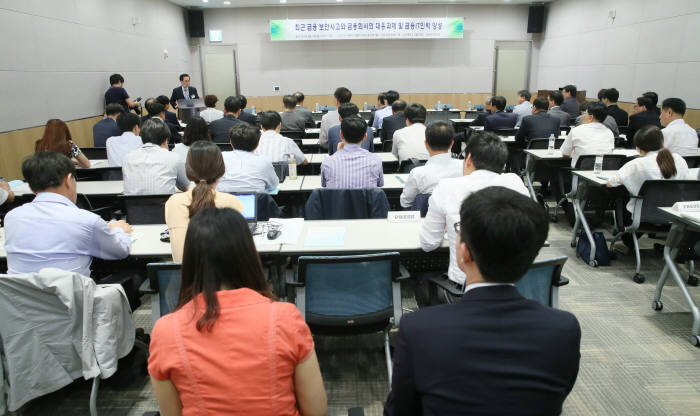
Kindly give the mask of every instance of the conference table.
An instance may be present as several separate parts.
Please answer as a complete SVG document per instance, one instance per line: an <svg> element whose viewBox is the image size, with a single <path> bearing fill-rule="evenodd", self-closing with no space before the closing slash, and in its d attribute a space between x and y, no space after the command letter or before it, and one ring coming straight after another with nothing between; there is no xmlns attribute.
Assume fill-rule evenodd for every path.
<svg viewBox="0 0 700 416"><path fill-rule="evenodd" d="M390 152L375 152L374 154L380 157L381 161L382 161L384 173L396 172L398 170L399 164L398 158ZM327 157L331 157L326 153L304 153L305 158L309 162L309 166L312 174L320 174L320 165Z"/></svg>
<svg viewBox="0 0 700 416"><path fill-rule="evenodd" d="M305 153L317 153L326 152L326 150L321 148L318 138L305 138L301 140L301 150ZM381 138L375 136L373 140L373 144L376 151L377 147L382 145Z"/></svg>

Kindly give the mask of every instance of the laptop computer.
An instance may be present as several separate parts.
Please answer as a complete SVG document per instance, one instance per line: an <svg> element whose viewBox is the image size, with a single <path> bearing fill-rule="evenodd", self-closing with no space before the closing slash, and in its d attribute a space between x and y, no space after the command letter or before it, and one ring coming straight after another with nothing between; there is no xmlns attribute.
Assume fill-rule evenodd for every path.
<svg viewBox="0 0 700 416"><path fill-rule="evenodd" d="M256 195L253 193L241 193L237 194L234 194L241 202L243 206L241 213L244 218L247 222L249 226L251 233L254 233L257 225L257 212Z"/></svg>

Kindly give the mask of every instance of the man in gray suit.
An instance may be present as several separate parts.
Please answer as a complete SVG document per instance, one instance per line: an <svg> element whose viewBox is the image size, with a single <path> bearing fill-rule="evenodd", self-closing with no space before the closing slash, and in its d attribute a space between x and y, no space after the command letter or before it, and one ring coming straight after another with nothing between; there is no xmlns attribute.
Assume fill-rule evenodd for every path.
<svg viewBox="0 0 700 416"><path fill-rule="evenodd" d="M310 123L314 128L315 125L312 114L312 111L305 107L304 106L305 95L302 92L298 91L293 94L297 101L296 111L304 115L306 123Z"/></svg>
<svg viewBox="0 0 700 416"><path fill-rule="evenodd" d="M561 110L567 112L572 119L578 116L580 111L579 108L579 103L576 97L577 95L577 90L576 86L572 85L567 85L562 88L562 92L564 100L561 105Z"/></svg>
<svg viewBox="0 0 700 416"><path fill-rule="evenodd" d="M565 127L570 126L570 115L566 112L561 109L561 105L564 99L562 93L558 91L552 91L549 96L549 108L548 114L555 116L560 118L560 126Z"/></svg>

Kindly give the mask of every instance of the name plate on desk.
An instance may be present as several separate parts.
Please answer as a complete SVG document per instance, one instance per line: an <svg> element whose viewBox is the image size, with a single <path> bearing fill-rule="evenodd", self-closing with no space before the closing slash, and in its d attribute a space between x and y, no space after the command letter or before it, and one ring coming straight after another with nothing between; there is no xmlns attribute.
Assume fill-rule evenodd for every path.
<svg viewBox="0 0 700 416"><path fill-rule="evenodd" d="M420 211L389 211L387 218L389 222L415 222L420 221L421 217L420 215Z"/></svg>
<svg viewBox="0 0 700 416"><path fill-rule="evenodd" d="M680 212L700 212L700 201L685 201L683 202L676 202L673 206L674 209Z"/></svg>

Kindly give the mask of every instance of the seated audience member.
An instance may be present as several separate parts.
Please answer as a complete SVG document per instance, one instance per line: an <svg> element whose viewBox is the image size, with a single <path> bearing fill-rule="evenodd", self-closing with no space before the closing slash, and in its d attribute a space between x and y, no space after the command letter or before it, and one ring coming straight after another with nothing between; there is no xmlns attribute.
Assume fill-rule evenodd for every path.
<svg viewBox="0 0 700 416"><path fill-rule="evenodd" d="M375 111L374 116L373 123L372 127L379 129L383 129L383 122L384 118L392 115L392 109L391 107L393 103L400 98L398 91L390 90L385 93L386 102L386 107Z"/></svg>
<svg viewBox="0 0 700 416"><path fill-rule="evenodd" d="M307 164L308 162L296 143L291 139L283 136L279 133L281 128L281 117L279 113L275 111L266 111L260 114L262 130L258 146L254 153L267 158L272 162L289 162L289 154L292 154L297 164Z"/></svg>
<svg viewBox="0 0 700 416"><path fill-rule="evenodd" d="M614 137L618 137L620 133L616 122L614 118L608 114L603 122L604 125L613 132ZM574 123L575 127L581 125L583 118L587 111L589 103L585 102L579 106L581 113L576 119Z"/></svg>
<svg viewBox="0 0 700 416"><path fill-rule="evenodd" d="M154 120L163 124L167 127L169 132L168 139L168 143L176 143L180 141L180 137L178 127L170 123L165 120L165 107L160 102L154 101L149 105L148 109L149 113L149 120Z"/></svg>
<svg viewBox="0 0 700 416"><path fill-rule="evenodd" d="M685 122L683 118L685 114L686 108L684 101L678 98L668 98L663 101L660 117L660 122L664 127L662 131L664 142L664 147L671 152L676 153L682 156L693 155L698 155L698 136L696 131Z"/></svg>
<svg viewBox="0 0 700 416"><path fill-rule="evenodd" d="M337 125L330 128L328 132L328 154L332 155L336 152L341 141L340 132L341 134L341 125ZM359 109L354 103L344 103L338 109L339 119L342 123L343 119L350 117L359 117ZM368 126L366 139L360 144L362 148L372 152L374 149L373 140L374 142L374 135L372 127Z"/></svg>
<svg viewBox="0 0 700 416"><path fill-rule="evenodd" d="M486 118L487 117L492 114L495 110L492 104L493 97L491 96L485 100L484 107L484 112L480 111L475 119L471 124L471 126L484 126Z"/></svg>
<svg viewBox="0 0 700 416"><path fill-rule="evenodd" d="M531 99L531 95L529 91L525 90L518 91L518 104L514 106L513 110L513 114L516 114L518 118L517 119L516 126L520 126L523 118L532 114L533 112L533 105L530 101Z"/></svg>
<svg viewBox="0 0 700 416"><path fill-rule="evenodd" d="M140 124L141 124L146 120L150 119L151 118L153 114L152 114L150 109L150 105L155 102L155 98L151 97L150 97L145 100L144 105L145 110L146 108L146 114L142 115L140 118Z"/></svg>
<svg viewBox="0 0 700 416"><path fill-rule="evenodd" d="M670 152L669 148L664 148L665 137L662 130L655 126L647 125L638 130L634 137L634 144L641 157L632 159L619 169L616 173L612 175L607 183L608 187L624 186L631 195L638 195L643 183L648 180L675 179L696 179L689 176L687 163L680 154ZM634 246L632 235L628 233L623 236L622 243L614 246L615 251L628 255ZM623 211L623 218L618 218L618 221L622 220L622 225L627 226L632 224L632 212L634 208L634 201L630 200Z"/></svg>
<svg viewBox="0 0 700 416"><path fill-rule="evenodd" d="M48 267L79 273L89 277L93 257L109 260L123 259L129 255L131 242L130 238L131 228L125 221L114 221L107 223L94 213L79 208L75 205L77 198L77 183L75 177L75 167L69 158L61 154L52 152L39 152L26 159L22 164L22 173L30 188L36 195L33 201L12 210L5 216L5 248L7 252L8 274L34 273Z"/></svg>
<svg viewBox="0 0 700 416"><path fill-rule="evenodd" d="M125 111L120 104L113 103L107 105L105 108L105 117L93 126L93 147L105 147L107 138L120 135L121 133L116 121L117 117Z"/></svg>
<svg viewBox="0 0 700 416"><path fill-rule="evenodd" d="M442 179L434 189L430 198L428 211L423 221L420 234L420 240L421 248L425 251L433 251L441 245L446 231L449 240L450 250L450 260L447 277L450 283L461 290L465 287L465 276L458 266L458 259L456 251L456 233L453 224L459 221L459 212L462 201L472 193L489 186L502 186L516 191L529 197L529 192L518 175L511 173L503 173L508 155L508 149L498 136L492 133L476 132L471 137L465 150L466 157L463 162L463 177ZM452 303L453 299L449 293L439 288L437 299L430 299L428 303Z"/></svg>
<svg viewBox="0 0 700 416"><path fill-rule="evenodd" d="M182 285L177 309L172 313L163 316L155 323L151 337L148 369L156 398L162 415L186 415L200 413L212 415L324 415L327 410L326 395L311 333L298 309L291 303L277 301L267 281L247 223L240 214L229 208L220 209L207 207L192 217L186 232L182 265Z"/></svg>
<svg viewBox="0 0 700 416"><path fill-rule="evenodd" d="M155 120L148 120L142 124L140 133L143 143L141 147L128 153L122 161L123 182L125 195L145 195L172 194L182 190L186 190L189 184L185 172L185 168L176 154L169 151L167 142L169 133L165 123Z"/></svg>
<svg viewBox="0 0 700 416"><path fill-rule="evenodd" d="M321 180L322 186L332 189L348 189L382 187L384 183L382 162L379 156L362 148L360 144L366 137L367 123L359 117L344 118L341 124L341 144L336 152L324 160L321 165Z"/></svg>
<svg viewBox="0 0 700 416"><path fill-rule="evenodd" d="M225 99L224 108L225 109L223 118L210 122L209 127L212 139L215 143L227 143L230 141L229 132L231 128L243 122L237 118L239 116L241 109L241 102L239 97L230 96Z"/></svg>
<svg viewBox="0 0 700 416"><path fill-rule="evenodd" d="M407 179L400 197L400 203L402 207L410 209L413 205L417 194L431 194L434 188L441 179L462 176L462 161L451 157L450 150L453 144L454 130L451 124L441 121L432 122L426 129L424 144L429 154L429 158L424 166L419 166L412 169Z"/></svg>
<svg viewBox="0 0 700 416"><path fill-rule="evenodd" d="M619 97L619 93L617 89L613 88L609 88L604 90L602 101L607 107L608 115L612 116L615 120L618 126L627 126L629 117L628 113L620 108L617 104Z"/></svg>
<svg viewBox="0 0 700 416"><path fill-rule="evenodd" d="M513 285L527 273L547 237L549 219L540 205L521 193L499 186L491 186L471 194L463 201L455 201L459 207L446 226L459 236L455 252L459 269L466 276L465 291L460 302L421 310L403 316L395 343L392 385L384 410L384 415L525 415L552 416L561 414L563 402L574 386L579 371L581 330L578 321L571 313L549 307L523 297Z"/></svg>
<svg viewBox="0 0 700 416"><path fill-rule="evenodd" d="M526 116L522 119L520 127L515 135L515 139L521 148L527 148L531 139L536 138L548 138L552 133L556 139L560 134L560 120L558 117L548 113L548 100L544 97L539 97L534 100L532 111L532 115Z"/></svg>
<svg viewBox="0 0 700 416"><path fill-rule="evenodd" d="M368 125L373 126L374 126L374 122L375 114L378 111L383 109L387 106L386 101L386 92L382 92L378 94L377 99L377 105L372 109L368 123Z"/></svg>
<svg viewBox="0 0 700 416"><path fill-rule="evenodd" d="M224 112L215 108L218 101L218 96L209 94L204 97L204 102L207 108L200 111L199 116L203 118L208 124L215 120L223 118Z"/></svg>
<svg viewBox="0 0 700 416"><path fill-rule="evenodd" d="M392 105L392 115L385 117L382 123L381 138L382 142L393 140L393 136L396 131L405 127L406 127L406 119L404 114L407 104L405 100L396 100Z"/></svg>
<svg viewBox="0 0 700 416"><path fill-rule="evenodd" d="M238 95L241 102L241 111L238 117L239 120L246 122L254 126L258 124L257 116L251 113L244 111L247 105L247 98L243 95Z"/></svg>
<svg viewBox="0 0 700 416"><path fill-rule="evenodd" d="M304 106L305 96L302 92L298 91L293 94L297 101L296 109L299 113L304 115L305 121L308 124L312 126L316 126L313 118L312 111L305 107Z"/></svg>
<svg viewBox="0 0 700 416"><path fill-rule="evenodd" d="M297 101L295 97L291 95L285 95L283 98L283 103L285 110L281 114L282 126L281 130L294 131L305 131L305 122L306 118L304 114L296 111L296 105Z"/></svg>
<svg viewBox="0 0 700 416"><path fill-rule="evenodd" d="M660 110L658 107L658 94L652 91L650 91L643 93L642 96L649 98L651 102L651 107L649 110L654 112L658 115L660 115Z"/></svg>
<svg viewBox="0 0 700 416"><path fill-rule="evenodd" d="M9 185L4 179L5 178L0 178L0 206L6 203L10 203L14 201L14 194Z"/></svg>
<svg viewBox="0 0 700 416"><path fill-rule="evenodd" d="M577 99L577 90L576 86L572 85L568 85L562 88L563 101L561 104L561 110L569 114L569 118L574 118L578 116L580 112L579 109L579 103Z"/></svg>
<svg viewBox="0 0 700 416"><path fill-rule="evenodd" d="M570 125L570 118L569 114L561 109L561 105L563 101L563 96L561 92L557 91L552 91L549 96L549 109L548 113L559 118L561 127L566 127Z"/></svg>
<svg viewBox="0 0 700 416"><path fill-rule="evenodd" d="M321 148L326 149L328 148L328 130L335 125L340 125L337 108L344 103L349 103L352 97L352 92L348 89L344 87L340 87L335 90L334 95L336 107L336 110L329 111L323 115L321 122L319 134L319 143Z"/></svg>
<svg viewBox="0 0 700 416"><path fill-rule="evenodd" d="M72 140L72 136L66 123L59 119L49 119L46 124L42 138L35 142L35 152L54 152L62 154L70 158L75 165L84 168L88 168L91 166L90 162L77 145Z"/></svg>
<svg viewBox="0 0 700 416"><path fill-rule="evenodd" d="M630 115L629 120L628 128L626 136L627 140L627 148L634 148L634 136L637 130L646 125L653 125L660 128L661 126L659 115L656 111L656 107L651 99L642 95L636 99L633 110L634 114Z"/></svg>
<svg viewBox="0 0 700 416"><path fill-rule="evenodd" d="M425 146L425 134L426 128L425 123L427 112L424 106L417 103L408 105L404 113L406 120L406 127L395 131L393 138L392 149L392 154L396 156L400 162L406 160L413 158L420 160L427 160L429 156L428 152Z"/></svg>
<svg viewBox="0 0 700 416"><path fill-rule="evenodd" d="M594 155L610 153L614 148L614 136L611 130L602 123L608 115L605 107L602 103L596 102L587 104L587 110L581 121L582 125L572 128L561 146L561 151L564 156L572 158L571 167L575 167L578 157L582 155Z"/></svg>
<svg viewBox="0 0 700 416"><path fill-rule="evenodd" d="M484 129L487 131L506 129L513 129L517 122L517 115L512 113L508 113L504 111L506 106L506 101L505 97L499 96L492 97L492 109L496 110L485 118Z"/></svg>
<svg viewBox="0 0 700 416"><path fill-rule="evenodd" d="M271 160L266 157L254 153L259 144L261 133L257 128L247 123L240 123L230 129L230 143L234 151L222 152L225 165L225 172L216 189L221 192L255 192L260 193L277 188L279 184L279 180L273 168Z"/></svg>
<svg viewBox="0 0 700 416"><path fill-rule="evenodd" d="M175 113L170 111L170 100L166 95L161 95L155 98L155 101L163 105L164 109L164 120L168 123L176 127L179 131L182 129L180 125L177 117Z"/></svg>
<svg viewBox="0 0 700 416"><path fill-rule="evenodd" d="M176 154L183 165L186 161L189 148L192 144L198 141L211 141L209 134L209 129L205 120L198 116L194 116L188 123L183 134L181 143L177 143L173 148L172 153Z"/></svg>
<svg viewBox="0 0 700 416"><path fill-rule="evenodd" d="M109 164L110 167L117 167L122 166L124 157L130 152L141 147L143 142L140 136L139 118L136 114L130 113L122 113L117 119L117 123L122 134L117 136L111 137L106 141L106 151Z"/></svg>
<svg viewBox="0 0 700 416"><path fill-rule="evenodd" d="M191 217L206 207L231 208L240 212L243 204L233 195L217 191L216 187L220 179L225 174L225 166L221 151L215 143L208 141L195 141L186 155L186 171L187 177L195 186L184 192L175 194L169 198L165 205L165 219L168 227L173 261L181 263L186 231Z"/></svg>

